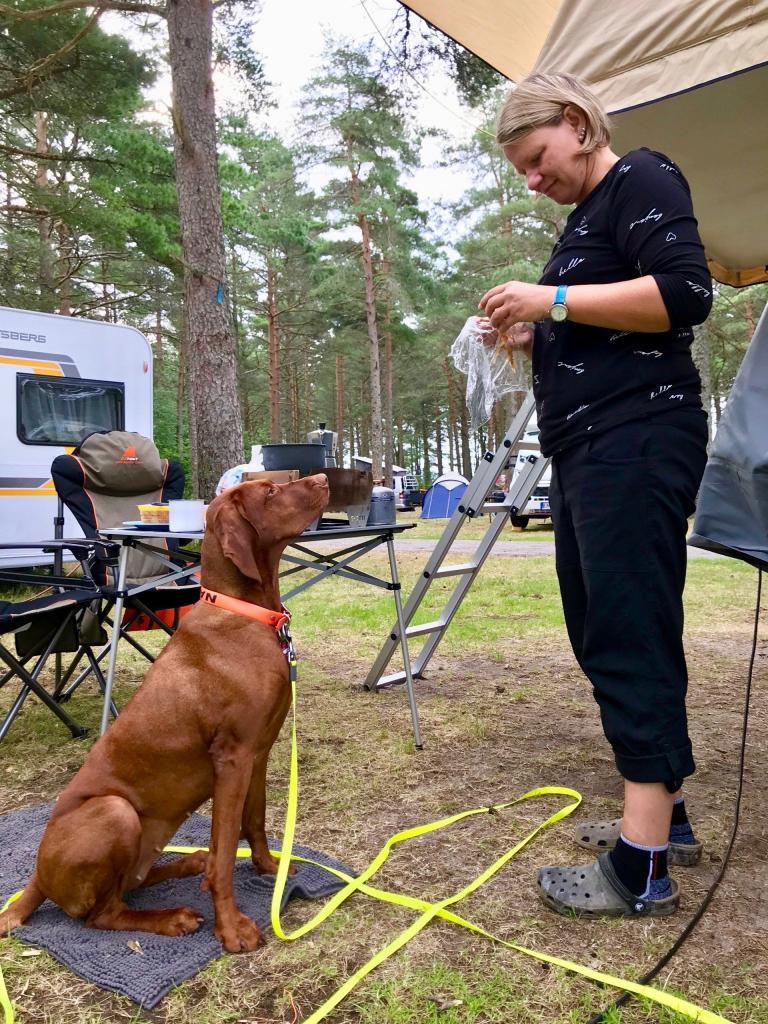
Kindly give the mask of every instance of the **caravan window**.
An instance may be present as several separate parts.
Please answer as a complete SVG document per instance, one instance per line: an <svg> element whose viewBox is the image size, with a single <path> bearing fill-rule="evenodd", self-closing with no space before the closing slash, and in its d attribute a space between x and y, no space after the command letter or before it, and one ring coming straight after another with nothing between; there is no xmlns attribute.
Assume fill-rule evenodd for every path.
<svg viewBox="0 0 768 1024"><path fill-rule="evenodd" d="M124 387L123 383L69 378L56 378L40 375L17 374L17 435L23 443L33 445L76 445L88 435L96 431L124 429Z"/></svg>

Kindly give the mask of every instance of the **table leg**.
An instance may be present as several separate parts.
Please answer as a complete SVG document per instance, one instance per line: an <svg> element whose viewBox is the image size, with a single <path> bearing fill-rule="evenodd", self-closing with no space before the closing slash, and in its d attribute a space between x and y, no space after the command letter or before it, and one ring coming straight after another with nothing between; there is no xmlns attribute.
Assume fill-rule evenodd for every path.
<svg viewBox="0 0 768 1024"><path fill-rule="evenodd" d="M393 537L389 535L386 540L390 566L391 579L394 586L393 592L396 608L396 614L399 632L400 643L403 659L405 679L410 707L414 736L415 750L423 750L420 731L418 711L416 703L404 616L395 554Z"/></svg>
<svg viewBox="0 0 768 1024"><path fill-rule="evenodd" d="M117 586L118 595L113 610L113 624L103 706L101 721L100 734L104 734L108 728L114 676L124 603L123 591L124 591L129 549L128 544L121 544Z"/></svg>

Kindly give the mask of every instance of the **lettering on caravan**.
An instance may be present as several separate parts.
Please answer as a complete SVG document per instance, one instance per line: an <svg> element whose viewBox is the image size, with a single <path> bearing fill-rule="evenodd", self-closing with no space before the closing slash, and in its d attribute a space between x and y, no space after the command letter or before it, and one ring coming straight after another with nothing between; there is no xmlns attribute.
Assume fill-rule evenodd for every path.
<svg viewBox="0 0 768 1024"><path fill-rule="evenodd" d="M0 339L19 341L35 342L43 345L46 341L46 336L41 334L28 333L10 330L0 328Z"/></svg>

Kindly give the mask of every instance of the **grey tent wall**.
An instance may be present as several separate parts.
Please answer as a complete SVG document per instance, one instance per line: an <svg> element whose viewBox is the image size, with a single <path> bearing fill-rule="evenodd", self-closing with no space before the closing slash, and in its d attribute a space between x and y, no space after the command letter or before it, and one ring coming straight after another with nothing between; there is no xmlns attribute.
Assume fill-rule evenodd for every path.
<svg viewBox="0 0 768 1024"><path fill-rule="evenodd" d="M713 443L700 490L693 531L688 544L742 559L757 567L768 567L768 306L766 306L737 375Z"/></svg>

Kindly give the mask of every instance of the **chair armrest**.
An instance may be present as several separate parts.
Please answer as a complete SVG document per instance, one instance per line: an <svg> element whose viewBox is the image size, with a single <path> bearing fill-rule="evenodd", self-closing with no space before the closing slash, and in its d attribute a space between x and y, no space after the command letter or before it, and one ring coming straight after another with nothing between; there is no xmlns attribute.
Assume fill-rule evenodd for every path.
<svg viewBox="0 0 768 1024"><path fill-rule="evenodd" d="M44 553L49 553L61 550L68 550L79 560L94 555L105 559L119 556L119 544L99 539L76 538L74 539L59 539L39 541L33 540L16 541L11 543L5 542L0 543L0 550L39 549Z"/></svg>
<svg viewBox="0 0 768 1024"><path fill-rule="evenodd" d="M91 562L97 559L107 563L116 562L119 555L119 544L99 539L75 538L70 539L36 540L0 543L0 551L24 550L37 549L42 554L54 554L58 552L70 552L72 556L80 565L83 572L83 577L58 576L54 574L55 570L44 575L39 575L21 567L0 568L0 581L34 586L41 585L67 590L71 588L99 590L99 586L93 577Z"/></svg>

